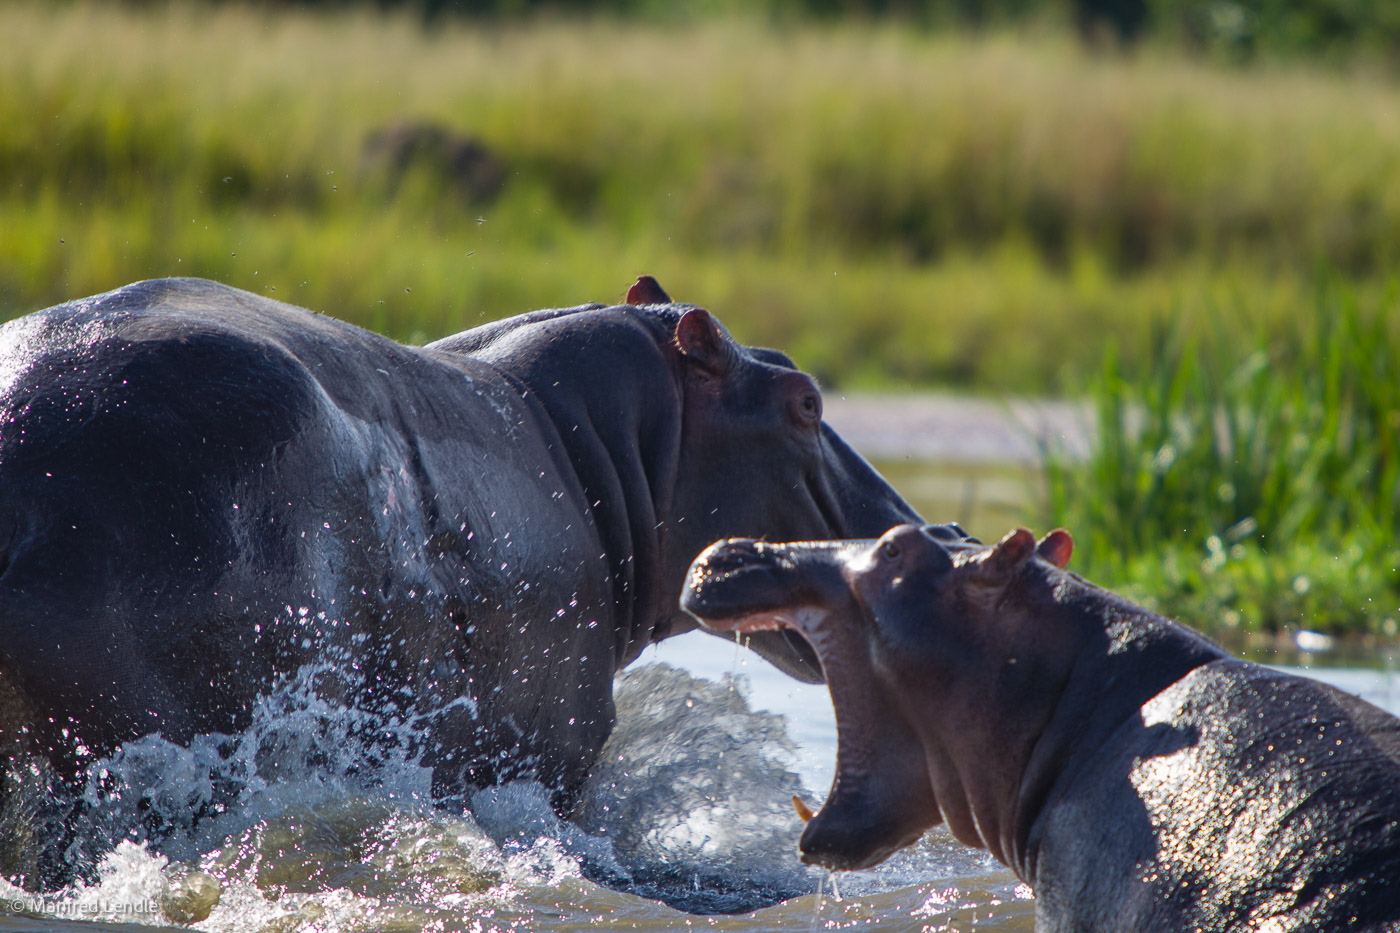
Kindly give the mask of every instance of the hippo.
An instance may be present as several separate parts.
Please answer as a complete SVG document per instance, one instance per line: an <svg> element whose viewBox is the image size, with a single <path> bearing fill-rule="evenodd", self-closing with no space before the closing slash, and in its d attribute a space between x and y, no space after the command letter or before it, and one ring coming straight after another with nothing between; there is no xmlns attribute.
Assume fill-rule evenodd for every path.
<svg viewBox="0 0 1400 933"><path fill-rule="evenodd" d="M540 779L564 813L613 726L612 677L651 644L696 627L677 599L689 563L712 540L737 535L785 537L869 536L918 515L823 422L819 388L781 352L739 345L706 309L673 302L653 278L641 277L620 305L591 304L526 313L418 347L401 344L331 317L197 278L147 281L24 316L0 328L0 743L11 762L38 755L68 781L125 741L154 732L173 742L244 729L255 700L304 669L318 670L317 688L356 708L389 709L412 721L435 794L445 798L512 778ZM804 640L774 631L750 640L756 652L797 679L819 683L822 669Z"/></svg>
<svg viewBox="0 0 1400 933"><path fill-rule="evenodd" d="M873 866L941 821L960 842L987 849L1034 890L1037 931L1400 930L1400 720L1342 690L1233 657L1212 641L1065 571L1073 540L1062 529L1037 540L1019 528L992 547L956 539L945 529L902 525L873 540L769 544L746 540L720 541L696 559L681 604L717 632L798 631L820 656L839 728L837 773L827 801L808 821L799 843L802 861L838 870Z"/></svg>

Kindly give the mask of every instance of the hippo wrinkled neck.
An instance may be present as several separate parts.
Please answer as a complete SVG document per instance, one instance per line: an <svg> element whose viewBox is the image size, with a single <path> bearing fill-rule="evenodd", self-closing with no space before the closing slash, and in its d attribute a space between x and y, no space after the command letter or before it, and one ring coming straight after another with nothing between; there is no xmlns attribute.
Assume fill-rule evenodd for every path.
<svg viewBox="0 0 1400 933"><path fill-rule="evenodd" d="M662 539L679 452L680 399L675 375L658 347L665 343L679 313L676 309L637 310L632 308L588 306L536 313L494 328L482 328L447 349L465 352L496 367L545 410L577 476L611 572L616 612L616 669L621 669L654 639L654 630L670 616L660 610L665 587ZM586 325L589 353L579 353L575 330Z"/></svg>
<svg viewBox="0 0 1400 933"><path fill-rule="evenodd" d="M1201 666L1230 656L1206 637L1068 573L1057 588L1057 602L1066 623L1081 633L1084 640L1070 670L1065 675L1044 729L1029 750L1019 788L1012 843L1006 861L1026 883L1036 885L1038 856L1048 830L1044 817L1053 801L1071 790L1079 774L1092 770L1099 755L1112 753L1115 737L1125 730L1140 727L1142 696L1159 694Z"/></svg>

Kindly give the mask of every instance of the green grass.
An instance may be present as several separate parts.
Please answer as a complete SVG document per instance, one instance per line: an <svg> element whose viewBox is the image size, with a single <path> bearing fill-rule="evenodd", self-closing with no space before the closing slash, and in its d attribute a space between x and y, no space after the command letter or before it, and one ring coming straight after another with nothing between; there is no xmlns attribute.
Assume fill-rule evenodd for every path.
<svg viewBox="0 0 1400 933"><path fill-rule="evenodd" d="M1064 525L1077 534L1076 568L1087 576L1209 630L1275 633L1297 628L1395 637L1400 611L1400 362L1389 329L1397 297L1365 307L1343 286L1320 287L1313 327L1285 344L1266 331L1243 350L1222 336L1192 340L1173 330L1154 342L1151 367L1128 378L1112 351L1089 391L1095 405L1095 441L1085 462L1048 449L1045 466L1047 523Z"/></svg>
<svg viewBox="0 0 1400 933"><path fill-rule="evenodd" d="M1320 262L1350 277L1362 294L1377 295L1400 252L1400 90L1384 76L1293 68L1221 68L1153 49L1134 56L1088 54L1067 35L919 33L893 25L777 26L738 20L664 27L605 22L447 23L427 33L411 15L275 13L236 5L153 7L13 2L0 5L0 127L0 313L9 316L153 275L200 274L323 310L410 340L428 338L528 308L618 297L635 274L650 271L676 296L713 307L741 339L781 346L832 383L869 386L945 384L1015 392L1054 392L1076 384L1098 363L1103 338L1117 339L1131 371L1144 334L1170 315L1195 330L1228 305L1284 333L1307 327L1313 270ZM509 170L501 198L481 204L453 195L432 166L421 166L396 188L364 166L363 143L375 130L402 120L428 121L483 141Z"/></svg>

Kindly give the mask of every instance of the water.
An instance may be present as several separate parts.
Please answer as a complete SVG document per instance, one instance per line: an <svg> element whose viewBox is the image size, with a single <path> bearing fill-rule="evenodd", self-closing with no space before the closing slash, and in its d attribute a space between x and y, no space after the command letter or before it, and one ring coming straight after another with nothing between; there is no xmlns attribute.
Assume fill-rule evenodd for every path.
<svg viewBox="0 0 1400 933"><path fill-rule="evenodd" d="M41 897L0 882L0 930L94 930L112 923L141 930L182 918L200 930L257 933L378 930L496 931L585 929L799 931L869 927L885 930L1031 930L1030 893L1005 868L937 831L873 871L842 875L837 898L821 872L800 865L794 850L801 827L789 800L794 792L817 804L832 778L835 728L825 689L796 683L730 643L697 633L653 649L618 681L619 724L572 823L556 819L539 785L517 784L475 795L467 813L436 810L428 799L428 777L393 740L363 747L364 717L317 699L312 673L266 702L244 735L203 740L186 750L150 737L128 745L96 770L83 837L117 843L89 880ZM1400 687L1389 672L1352 669L1310 671L1394 711L1400 711Z"/></svg>

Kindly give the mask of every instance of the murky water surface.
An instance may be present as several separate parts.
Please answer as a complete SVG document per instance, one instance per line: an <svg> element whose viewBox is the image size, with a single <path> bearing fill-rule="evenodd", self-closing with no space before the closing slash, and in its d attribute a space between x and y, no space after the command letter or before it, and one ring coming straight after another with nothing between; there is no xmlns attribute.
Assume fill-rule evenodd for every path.
<svg viewBox="0 0 1400 933"><path fill-rule="evenodd" d="M359 715L324 704L304 683L267 702L248 732L179 748L150 737L130 744L100 768L82 835L88 840L124 840L102 858L92 878L43 897L0 882L0 930L96 930L97 925L183 925L211 931L572 931L588 929L798 931L874 928L882 930L1031 930L1031 894L1005 868L937 831L876 870L836 877L800 865L794 851L801 826L788 801L794 792L819 802L831 779L836 737L826 690L795 683L732 644L696 633L653 650L618 682L619 725L573 823L556 819L540 787L524 783L478 794L461 811L435 809L429 802L427 773L389 747L367 751L352 738L363 726ZM1389 672L1350 668L1309 672L1400 712L1400 686Z"/></svg>

